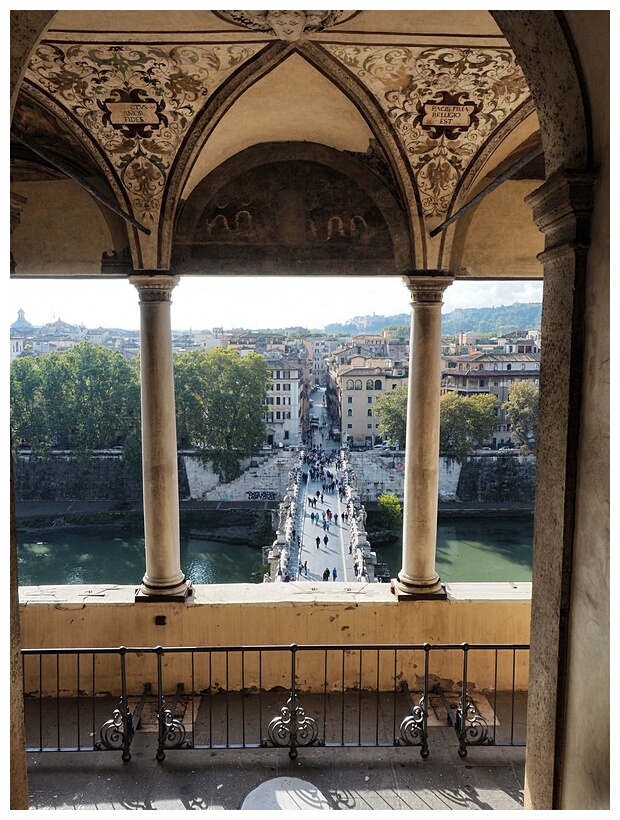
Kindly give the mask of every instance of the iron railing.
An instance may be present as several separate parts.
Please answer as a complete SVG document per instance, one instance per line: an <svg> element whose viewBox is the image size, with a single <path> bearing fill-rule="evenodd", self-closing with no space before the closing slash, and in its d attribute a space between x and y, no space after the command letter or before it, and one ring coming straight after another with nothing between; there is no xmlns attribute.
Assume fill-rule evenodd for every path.
<svg viewBox="0 0 620 820"><path fill-rule="evenodd" d="M419 747L421 757L428 758L434 726L452 725L458 742L458 754L464 758L470 746L525 745L526 677L530 646L522 644L509 645L429 644L412 645L338 645L145 647L22 650L27 753L121 751L124 762L131 760L131 742L137 730L152 731L157 761L173 750L287 747L291 758L297 758L299 747L402 746Z"/></svg>

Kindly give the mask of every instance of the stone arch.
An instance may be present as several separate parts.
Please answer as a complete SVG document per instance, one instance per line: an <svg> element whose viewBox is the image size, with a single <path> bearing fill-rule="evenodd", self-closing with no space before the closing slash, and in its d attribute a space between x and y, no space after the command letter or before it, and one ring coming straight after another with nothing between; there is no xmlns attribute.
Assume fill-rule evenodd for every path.
<svg viewBox="0 0 620 820"><path fill-rule="evenodd" d="M540 122L547 178L560 169L585 169L591 166L590 126L588 122L589 106L579 66L575 59L563 11L490 11L511 46L524 73L535 105Z"/></svg>
<svg viewBox="0 0 620 820"><path fill-rule="evenodd" d="M182 148L176 156L167 184L165 208L162 212L162 225L170 224L179 206L181 194L195 160L222 117L245 91L293 53L298 53L335 85L358 109L376 138L379 149L378 159L386 164L397 188L397 195L405 204L412 247L412 268L422 266L426 239L421 221L418 194L408 165L402 154L402 150L387 124L383 113L367 90L326 52L315 44L307 42L291 44L277 42L265 48L253 59L248 61L215 92L196 120ZM162 237L162 260L168 257L174 239L171 235Z"/></svg>
<svg viewBox="0 0 620 820"><path fill-rule="evenodd" d="M411 241L403 205L397 199L393 190L356 155L312 143L268 143L248 148L226 161L198 184L184 205L177 224L172 256L173 269L179 274L236 272L248 275L267 269L272 273L332 273L336 264L341 272L352 274L382 273L386 275L404 273L412 268ZM292 232L305 232L299 213L288 218L268 202L260 202L267 188L281 185L300 190L307 183L308 190L301 193L313 197L313 185L317 186L316 195L326 196L330 186L327 178L320 182L322 176L332 176L338 184L333 202L359 203L361 211L349 210L344 221L337 213L325 215L315 241L306 235L294 240L289 237ZM255 236L248 231L244 238L239 232L238 216L247 210L241 199L230 213L218 199L246 189L269 214L269 227L274 235L269 239L265 225ZM227 258L227 248L219 248L220 257L201 257L205 245L219 233L224 233L226 242L237 239L238 259ZM308 169L296 177L301 183L293 186L283 181L288 173L294 174L301 168ZM288 233L289 241L280 248L274 247L274 237ZM373 231L382 245L378 251L372 247ZM291 257L291 247L299 247L299 257ZM209 226L208 236L203 236L205 218ZM248 227L253 224L246 214L243 224ZM217 244L213 242L214 254L218 252Z"/></svg>

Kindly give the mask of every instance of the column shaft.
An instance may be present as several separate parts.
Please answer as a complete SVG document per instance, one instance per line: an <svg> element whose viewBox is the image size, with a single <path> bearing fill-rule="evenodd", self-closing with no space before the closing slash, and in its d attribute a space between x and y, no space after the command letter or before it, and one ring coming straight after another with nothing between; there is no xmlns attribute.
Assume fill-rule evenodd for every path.
<svg viewBox="0 0 620 820"><path fill-rule="evenodd" d="M140 591L141 596L151 597L184 596L187 591L187 583L180 566L179 510L175 407L170 313L171 292L179 279L168 275L130 276L140 295L140 350L141 384L142 458L146 569Z"/></svg>
<svg viewBox="0 0 620 820"><path fill-rule="evenodd" d="M454 280L444 275L434 276L407 276L405 281L412 295L412 312L408 390L403 529L403 566L392 587L399 596L441 594L442 588L435 566L438 498L440 389L441 379L441 311L443 290Z"/></svg>

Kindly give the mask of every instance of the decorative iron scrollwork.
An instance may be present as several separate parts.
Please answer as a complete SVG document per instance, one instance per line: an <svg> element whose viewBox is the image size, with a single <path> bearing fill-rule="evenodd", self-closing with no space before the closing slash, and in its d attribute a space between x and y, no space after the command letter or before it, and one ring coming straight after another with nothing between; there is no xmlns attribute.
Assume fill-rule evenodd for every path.
<svg viewBox="0 0 620 820"><path fill-rule="evenodd" d="M485 744L492 745L493 741L489 736L487 721L477 712L475 702L467 695L463 704L463 697L459 702L456 713L457 725L461 742L468 745L481 745Z"/></svg>
<svg viewBox="0 0 620 820"><path fill-rule="evenodd" d="M191 742L186 739L187 733L182 721L175 717L170 709L164 709L160 717L161 725L161 734L163 747L167 749L192 748Z"/></svg>
<svg viewBox="0 0 620 820"><path fill-rule="evenodd" d="M132 724L131 715L128 710L124 719L123 712L118 708L113 711L113 716L103 724L100 730L100 736L101 740L95 744L98 751L103 748L111 750L118 750L123 748L127 739L124 727L128 727L130 736Z"/></svg>
<svg viewBox="0 0 620 820"><path fill-rule="evenodd" d="M400 725L400 734L396 741L398 743L402 742L411 746L424 745L426 740L425 723L425 699L422 695L418 705L413 708L412 714L404 718Z"/></svg>
<svg viewBox="0 0 620 820"><path fill-rule="evenodd" d="M318 740L318 727L316 722L313 718L306 716L305 711L299 704L296 697L291 696L286 705L281 708L279 716L273 718L270 722L267 729L268 741L274 745L283 747L288 746L294 747L300 745L306 746L314 744L322 745L322 741Z"/></svg>

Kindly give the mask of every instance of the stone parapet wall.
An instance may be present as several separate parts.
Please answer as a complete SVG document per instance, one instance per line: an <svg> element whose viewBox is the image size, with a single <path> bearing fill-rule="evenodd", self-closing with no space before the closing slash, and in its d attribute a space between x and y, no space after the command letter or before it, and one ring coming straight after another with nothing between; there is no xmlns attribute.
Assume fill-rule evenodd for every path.
<svg viewBox="0 0 620 820"><path fill-rule="evenodd" d="M197 585L191 604L157 603L156 614L163 616L165 625L157 625L152 604L136 603L134 586L92 586L24 587L19 588L22 644L24 648L154 646L270 646L350 644L461 644L529 644L531 584L447 584L448 601L398 601L386 584L349 584L337 583ZM286 652L263 653L261 676L262 687L286 686L290 660ZM528 651L518 652L514 671L511 662L500 665L498 687L511 689L513 671L517 689L527 689ZM307 691L323 691L324 659L322 650L300 666L300 687ZM140 692L146 676L154 674L156 656L132 657L127 665L127 685L130 692ZM461 671L459 652L437 652L432 659L432 675L459 683ZM164 654L164 670L173 685L192 682L191 657ZM118 679L118 657L111 655L98 659L97 683L102 691L112 691ZM231 689L256 685L256 654L248 659L242 682L239 662L230 664L227 682ZM476 660L475 687L488 689L494 685L494 652L488 651L488 663L481 667ZM421 650L412 664L397 670L398 677L414 683L424 664ZM196 664L194 685L197 689L209 687L208 664ZM35 691L39 664L31 664L26 671L26 691ZM59 684L68 691L75 682L75 669L71 665L68 679ZM218 683L224 684L225 668L219 664L214 670ZM393 688L394 661L384 687ZM56 687L55 674L51 674L51 686Z"/></svg>

